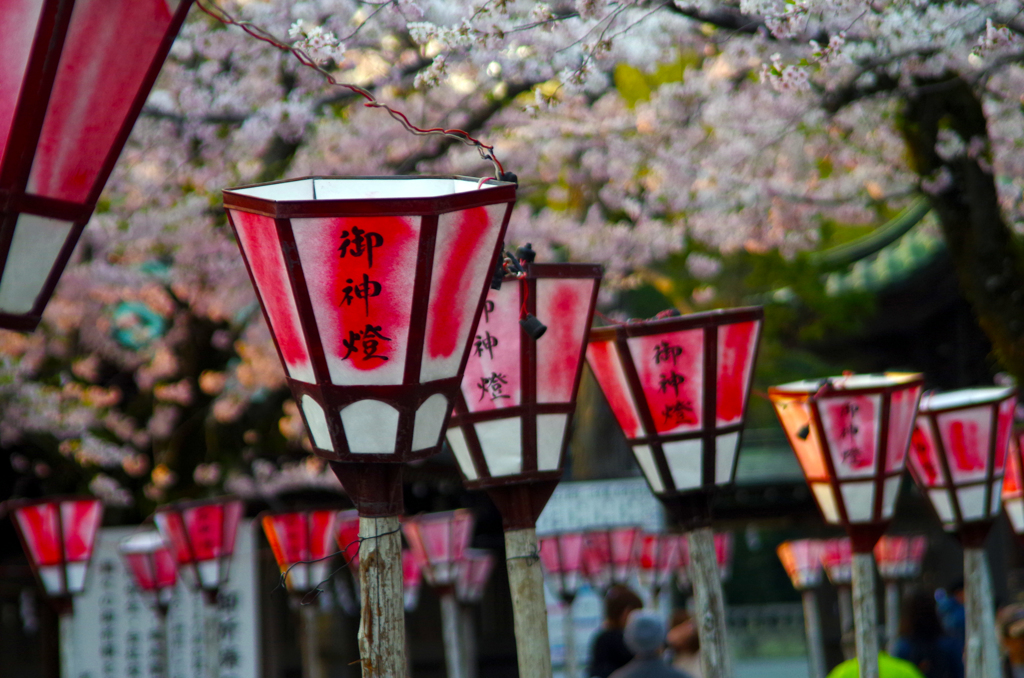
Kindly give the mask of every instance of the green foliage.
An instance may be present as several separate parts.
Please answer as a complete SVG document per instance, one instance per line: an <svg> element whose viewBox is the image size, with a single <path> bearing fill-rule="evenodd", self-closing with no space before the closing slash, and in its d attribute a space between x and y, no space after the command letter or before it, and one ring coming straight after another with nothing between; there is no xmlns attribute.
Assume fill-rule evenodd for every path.
<svg viewBox="0 0 1024 678"><path fill-rule="evenodd" d="M650 73L646 73L634 67L624 63L617 64L613 72L613 78L615 87L619 94L631 108L638 102L649 100L651 93L659 88L663 84L683 81L686 68L698 66L703 59L699 54L691 50L681 53L675 61L660 64Z"/></svg>

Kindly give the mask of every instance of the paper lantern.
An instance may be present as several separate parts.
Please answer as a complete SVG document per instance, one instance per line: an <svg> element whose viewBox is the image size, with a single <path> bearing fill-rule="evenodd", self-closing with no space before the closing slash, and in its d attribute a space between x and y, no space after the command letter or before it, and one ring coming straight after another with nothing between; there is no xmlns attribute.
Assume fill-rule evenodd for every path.
<svg viewBox="0 0 1024 678"><path fill-rule="evenodd" d="M402 530L409 544L411 551L421 567L425 580L433 586L445 588L454 586L458 575L459 561L462 560L473 531L473 516L470 511L463 509L453 511L419 515L402 521Z"/></svg>
<svg viewBox="0 0 1024 678"><path fill-rule="evenodd" d="M485 550L468 548L464 551L462 560L458 563L458 572L455 584L456 597L459 602L465 604L472 604L479 603L482 599L486 584L494 567L495 559L491 552Z"/></svg>
<svg viewBox="0 0 1024 678"><path fill-rule="evenodd" d="M88 565L92 555L98 530L102 520L103 507L99 500L86 496L71 496L9 502L8 506L13 516L14 522L33 571L47 597L52 598L62 610L70 604L70 596L83 593Z"/></svg>
<svg viewBox="0 0 1024 678"><path fill-rule="evenodd" d="M1012 528L1020 540L1024 534L1024 463L1022 463L1022 432L1016 432L1011 437L1011 441L1008 458L1006 462L1004 481L1001 494L1004 507Z"/></svg>
<svg viewBox="0 0 1024 678"><path fill-rule="evenodd" d="M271 513L263 515L261 523L289 591L298 594L308 593L329 577L330 555L335 553L335 523L338 512L333 510L316 510L282 513Z"/></svg>
<svg viewBox="0 0 1024 678"><path fill-rule="evenodd" d="M888 373L875 375L846 375L829 379L803 381L769 388L769 394L790 443L795 452L825 521L845 527L852 538L854 551L869 553L893 516L922 386L920 374Z"/></svg>
<svg viewBox="0 0 1024 678"><path fill-rule="evenodd" d="M586 358L615 416L653 493L690 527L710 524L710 498L717 487L733 483L739 446L764 311L759 307L718 311L625 324L592 330Z"/></svg>
<svg viewBox="0 0 1024 678"><path fill-rule="evenodd" d="M831 583L835 586L850 586L852 582L852 572L853 552L852 543L849 538L835 538L826 540L821 543L821 563Z"/></svg>
<svg viewBox="0 0 1024 678"><path fill-rule="evenodd" d="M24 331L35 329L125 143L191 4L190 0L8 0L0 11L0 327Z"/></svg>
<svg viewBox="0 0 1024 678"><path fill-rule="evenodd" d="M316 453L333 462L332 467L363 516L401 515L400 464L436 453L457 395L515 195L515 184L451 176L446 177L309 178L224 190L224 199L230 221Z"/></svg>
<svg viewBox="0 0 1024 678"><path fill-rule="evenodd" d="M922 535L917 536L883 536L876 545L874 551L876 562L880 576L886 580L911 580L920 576L927 547L927 538Z"/></svg>
<svg viewBox="0 0 1024 678"><path fill-rule="evenodd" d="M239 524L244 511L244 503L235 499L218 498L209 500L177 503L158 507L154 519L161 534L171 547L179 571L190 586L205 593L209 602L215 602L218 589L227 582Z"/></svg>
<svg viewBox="0 0 1024 678"><path fill-rule="evenodd" d="M544 536L539 538L539 550L541 563L544 568L547 580L553 591L563 602L570 604L574 599L583 580L583 558L585 542L583 532L570 532Z"/></svg>
<svg viewBox="0 0 1024 678"><path fill-rule="evenodd" d="M817 540L809 539L785 541L777 547L777 554L795 589L802 591L818 586L822 579L822 544Z"/></svg>
<svg viewBox="0 0 1024 678"><path fill-rule="evenodd" d="M404 549L402 553L403 576L404 607L407 613L415 610L419 600L422 578L422 570L419 562L409 549Z"/></svg>
<svg viewBox="0 0 1024 678"><path fill-rule="evenodd" d="M1000 509L1000 495L1006 455L1012 433L1016 394L1014 388L973 388L938 394L923 395L912 441L909 465L915 481L928 498L945 529L959 534L962 538L980 547Z"/></svg>
<svg viewBox="0 0 1024 678"><path fill-rule="evenodd" d="M670 584L672 578L682 563L683 553L683 541L677 534L649 533L641 534L638 562L638 573L641 584L652 589L655 596Z"/></svg>
<svg viewBox="0 0 1024 678"><path fill-rule="evenodd" d="M359 559L359 515L358 510L339 511L336 516L335 529L336 541L343 557L353 573L358 575Z"/></svg>
<svg viewBox="0 0 1024 678"><path fill-rule="evenodd" d="M121 542L119 551L136 587L145 595L151 598L158 612L162 614L166 614L177 580L177 570L171 550L161 535L155 530L132 535Z"/></svg>

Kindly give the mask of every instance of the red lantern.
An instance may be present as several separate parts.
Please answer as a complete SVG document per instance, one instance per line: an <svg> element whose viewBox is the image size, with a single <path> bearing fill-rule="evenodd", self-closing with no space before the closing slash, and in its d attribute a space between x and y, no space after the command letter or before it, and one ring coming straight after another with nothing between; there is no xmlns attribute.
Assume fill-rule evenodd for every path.
<svg viewBox="0 0 1024 678"><path fill-rule="evenodd" d="M0 12L0 328L33 331L84 228L191 4L190 0L111 0L107 2L40 0L10 0Z"/></svg>
<svg viewBox="0 0 1024 678"><path fill-rule="evenodd" d="M404 607L407 612L414 610L418 603L422 579L422 570L419 562L410 550L406 549L402 551L403 577Z"/></svg>
<svg viewBox="0 0 1024 678"><path fill-rule="evenodd" d="M710 312L627 324L592 330L586 357L653 493L671 509L677 519L691 526L710 524L710 499L716 487L733 483L739 445L764 311L759 307Z"/></svg>
<svg viewBox="0 0 1024 678"><path fill-rule="evenodd" d="M336 510L316 510L312 511L265 514L262 518L262 525L289 592L301 594L313 590L328 577L330 557L334 552Z"/></svg>
<svg viewBox="0 0 1024 678"><path fill-rule="evenodd" d="M777 554L785 569L795 589L802 591L818 586L822 578L822 544L817 540L809 539L785 541L777 547Z"/></svg>
<svg viewBox="0 0 1024 678"><path fill-rule="evenodd" d="M455 586L456 597L459 602L465 604L472 604L479 603L482 599L486 584L494 567L495 559L491 552L485 550L468 548L464 551L462 560L458 563L458 573Z"/></svg>
<svg viewBox="0 0 1024 678"><path fill-rule="evenodd" d="M585 549L583 555L584 571L593 588L600 590L606 589L612 584L626 584L636 569L637 565L641 531L640 527L616 527L605 530L592 530L585 534Z"/></svg>
<svg viewBox="0 0 1024 678"><path fill-rule="evenodd" d="M336 540L343 557L353 573L358 575L359 557L359 515L358 510L349 510L336 513Z"/></svg>
<svg viewBox="0 0 1024 678"><path fill-rule="evenodd" d="M449 588L454 586L458 575L458 562L462 560L473 531L473 515L469 510L462 509L453 511L421 515L405 519L402 523L402 530L410 546L411 551L421 566L426 581L434 587Z"/></svg>
<svg viewBox="0 0 1024 678"><path fill-rule="evenodd" d="M210 604L215 601L218 589L227 582L238 528L245 507L240 500L220 498L210 500L178 503L159 507L153 517L161 534L171 547L179 570L191 586L205 593Z"/></svg>
<svg viewBox="0 0 1024 678"><path fill-rule="evenodd" d="M87 569L101 522L103 509L100 501L89 496L75 496L13 502L9 504L18 533L33 570L46 595L63 611L70 606L70 596L83 592Z"/></svg>
<svg viewBox="0 0 1024 678"><path fill-rule="evenodd" d="M922 399L912 442L909 464L916 483L928 497L932 506L946 530L957 532L964 543L980 547L1000 509L1000 496L1006 453L1012 433L1016 394L1014 388L973 388L939 394L927 394Z"/></svg>
<svg viewBox="0 0 1024 678"><path fill-rule="evenodd" d="M1002 499L1005 510L1013 530L1020 539L1024 538L1024 463L1022 463L1022 446L1021 433L1017 432L1011 437L1011 441L1002 490Z"/></svg>
<svg viewBox="0 0 1024 678"><path fill-rule="evenodd" d="M571 604L575 597L582 582L584 546L584 534L579 532L548 535L539 538L539 550L541 563L548 576L548 581L556 595L566 604Z"/></svg>
<svg viewBox="0 0 1024 678"><path fill-rule="evenodd" d="M921 391L922 379L920 374L892 374L878 375L846 375L829 379L798 382L770 388L769 395L826 522L844 526L852 538L854 551L869 554L892 518Z"/></svg>
<svg viewBox="0 0 1024 678"><path fill-rule="evenodd" d="M853 552L852 543L849 538L834 538L825 540L821 544L821 562L830 581L834 586L850 586L852 582L852 572Z"/></svg>
<svg viewBox="0 0 1024 678"><path fill-rule="evenodd" d="M177 571L171 550L158 532L150 531L132 535L121 542L119 549L126 566L137 588L144 594L152 598L156 608L161 615L165 616L177 581Z"/></svg>
<svg viewBox="0 0 1024 678"><path fill-rule="evenodd" d="M639 577L642 584L652 589L654 598L670 583L673 575L679 568L682 563L684 540L680 539L679 535L647 533L641 536L638 562L639 568Z"/></svg>
<svg viewBox="0 0 1024 678"><path fill-rule="evenodd" d="M886 580L907 580L914 579L920 576L927 547L927 538L922 535L917 536L883 536L876 545L874 551L876 563L881 577Z"/></svg>

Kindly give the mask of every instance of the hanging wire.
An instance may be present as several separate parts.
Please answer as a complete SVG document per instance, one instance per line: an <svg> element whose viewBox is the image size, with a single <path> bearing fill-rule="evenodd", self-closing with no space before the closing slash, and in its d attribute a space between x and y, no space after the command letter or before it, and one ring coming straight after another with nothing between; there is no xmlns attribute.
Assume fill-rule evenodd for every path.
<svg viewBox="0 0 1024 678"><path fill-rule="evenodd" d="M441 135L475 148L482 158L492 163L496 179L502 179L505 170L493 151L493 146L484 143L463 130L455 128L421 128L412 124L405 114L377 100L372 93L361 87L348 83L340 82L303 50L280 41L263 28L248 21L237 19L225 10L213 3L206 0L199 0L195 3L202 11L216 20L230 26L236 26L252 37L269 44L282 51L292 54L300 63L322 75L330 85L342 87L366 99L365 107L382 109L403 126L406 130L415 135Z"/></svg>

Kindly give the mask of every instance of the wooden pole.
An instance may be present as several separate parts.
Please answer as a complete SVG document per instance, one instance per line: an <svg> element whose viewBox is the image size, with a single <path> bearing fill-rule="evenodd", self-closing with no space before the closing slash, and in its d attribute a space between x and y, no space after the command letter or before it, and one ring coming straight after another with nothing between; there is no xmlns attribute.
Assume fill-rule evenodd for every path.
<svg viewBox="0 0 1024 678"><path fill-rule="evenodd" d="M506 559L513 608L519 675L523 678L551 678L552 672L546 607L536 531L533 527L505 531Z"/></svg>
<svg viewBox="0 0 1024 678"><path fill-rule="evenodd" d="M726 639L726 622L723 595L716 557L713 530L709 527L699 527L688 533L690 574L696 606L698 634L701 648L701 665L704 678L731 678L732 674Z"/></svg>
<svg viewBox="0 0 1024 678"><path fill-rule="evenodd" d="M572 602L567 602L563 604L563 630L564 662L563 673L564 678L576 678L577 666L575 628L573 613L573 606Z"/></svg>
<svg viewBox="0 0 1024 678"><path fill-rule="evenodd" d="M359 573L361 614L358 638L363 678L402 678L408 674L406 670L401 537L398 516L376 517L360 516Z"/></svg>
<svg viewBox="0 0 1024 678"><path fill-rule="evenodd" d="M219 678L219 628L218 609L215 604L205 604L204 609L204 646L203 650L204 665L206 678Z"/></svg>
<svg viewBox="0 0 1024 678"><path fill-rule="evenodd" d="M464 671L465 667L465 658L460 636L460 618L458 604L453 591L449 588L439 591L440 595L443 639L445 652L445 659L448 678L466 678Z"/></svg>
<svg viewBox="0 0 1024 678"><path fill-rule="evenodd" d="M852 631L854 627L853 609L851 585L841 585L837 589L838 604L839 608L840 630L842 634Z"/></svg>
<svg viewBox="0 0 1024 678"><path fill-rule="evenodd" d="M478 674L477 642L473 611L469 605L459 605L460 629L462 639L464 667L463 671L465 678L477 678Z"/></svg>
<svg viewBox="0 0 1024 678"><path fill-rule="evenodd" d="M58 615L59 650L60 662L60 678L76 678L75 674L74 665L75 650L74 643L73 613L69 611Z"/></svg>
<svg viewBox="0 0 1024 678"><path fill-rule="evenodd" d="M806 589L802 593L806 640L808 652L808 662L809 678L826 678L824 647L818 603L816 594L813 589Z"/></svg>
<svg viewBox="0 0 1024 678"><path fill-rule="evenodd" d="M991 579L991 573L988 563L986 551L982 550L981 554L982 562L983 593L982 600L985 635L985 659L986 675L997 678L1001 675L1000 668L1000 652L998 640L996 634L995 620L994 597Z"/></svg>
<svg viewBox="0 0 1024 678"><path fill-rule="evenodd" d="M326 672L320 651L318 619L318 606L314 603L299 606L300 614L300 636L303 678L326 678Z"/></svg>
<svg viewBox="0 0 1024 678"><path fill-rule="evenodd" d="M885 615L886 645L888 654L894 654L896 642L898 635L900 607L899 585L896 580L889 580L885 582Z"/></svg>
<svg viewBox="0 0 1024 678"><path fill-rule="evenodd" d="M966 626L965 671L966 678L995 678L999 677L998 650L995 646L994 621L994 608L986 555L982 547L964 547L964 582Z"/></svg>
<svg viewBox="0 0 1024 678"><path fill-rule="evenodd" d="M875 596L874 573L875 565L872 553L855 553L853 555L853 585L852 598L856 645L859 673L859 678L879 678L878 658L879 650L877 623L878 616Z"/></svg>

